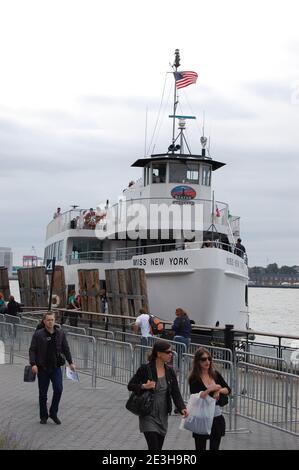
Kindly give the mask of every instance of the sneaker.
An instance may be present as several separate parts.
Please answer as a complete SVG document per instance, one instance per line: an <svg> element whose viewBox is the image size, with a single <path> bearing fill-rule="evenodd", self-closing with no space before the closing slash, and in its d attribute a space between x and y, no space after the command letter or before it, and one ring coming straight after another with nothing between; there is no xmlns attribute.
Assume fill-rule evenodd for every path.
<svg viewBox="0 0 299 470"><path fill-rule="evenodd" d="M47 422L47 418L41 418L40 420L40 424L46 424Z"/></svg>
<svg viewBox="0 0 299 470"><path fill-rule="evenodd" d="M50 415L49 417L58 425L62 424L61 423L60 419L55 415Z"/></svg>

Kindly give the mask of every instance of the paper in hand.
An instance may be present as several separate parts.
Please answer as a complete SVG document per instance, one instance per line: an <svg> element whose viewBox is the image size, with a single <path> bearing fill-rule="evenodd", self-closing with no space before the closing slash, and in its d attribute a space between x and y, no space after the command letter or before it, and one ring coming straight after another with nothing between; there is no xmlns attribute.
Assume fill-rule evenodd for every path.
<svg viewBox="0 0 299 470"><path fill-rule="evenodd" d="M79 378L78 373L79 372L71 370L70 367L66 366L66 376L67 378L72 380L75 381L79 382Z"/></svg>

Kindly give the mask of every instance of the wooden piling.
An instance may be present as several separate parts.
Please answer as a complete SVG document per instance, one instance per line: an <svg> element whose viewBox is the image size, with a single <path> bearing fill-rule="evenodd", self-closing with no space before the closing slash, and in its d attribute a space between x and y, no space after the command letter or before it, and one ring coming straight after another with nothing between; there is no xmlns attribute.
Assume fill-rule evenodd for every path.
<svg viewBox="0 0 299 470"><path fill-rule="evenodd" d="M106 294L108 302L108 309L110 314L115 315L131 316L134 317L138 316L140 308L148 309L149 307L147 291L146 276L143 269L135 268L131 268L129 269L113 269L105 270L106 286Z"/></svg>
<svg viewBox="0 0 299 470"><path fill-rule="evenodd" d="M6 301L8 301L10 294L9 280L8 273L8 269L5 267L0 267L0 292L3 293L4 299Z"/></svg>
<svg viewBox="0 0 299 470"><path fill-rule="evenodd" d="M53 283L53 290L52 294L58 296L59 298L59 307L61 308L65 308L67 304L66 293L65 275L64 271L64 267L56 264L55 269ZM50 285L51 278L52 274L48 275L48 284Z"/></svg>
<svg viewBox="0 0 299 470"><path fill-rule="evenodd" d="M88 311L90 312L101 313L100 286L99 271L96 269L84 270L80 269L82 270L78 270L78 276L81 298L81 304L82 310Z"/></svg>
<svg viewBox="0 0 299 470"><path fill-rule="evenodd" d="M20 268L18 271L18 275L20 294L21 302L24 306L37 307L48 307L48 293L46 273L45 266L40 267L24 268Z"/></svg>

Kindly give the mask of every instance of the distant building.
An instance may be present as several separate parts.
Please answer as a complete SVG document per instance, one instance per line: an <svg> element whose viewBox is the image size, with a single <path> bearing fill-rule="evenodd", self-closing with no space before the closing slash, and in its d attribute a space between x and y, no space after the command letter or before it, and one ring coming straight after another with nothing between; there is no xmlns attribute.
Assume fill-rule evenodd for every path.
<svg viewBox="0 0 299 470"><path fill-rule="evenodd" d="M13 255L11 248L7 247L0 247L0 266L3 266L8 268L8 273L10 277L12 273Z"/></svg>
<svg viewBox="0 0 299 470"><path fill-rule="evenodd" d="M34 267L38 266L38 257L35 255L24 255L23 258L23 267Z"/></svg>

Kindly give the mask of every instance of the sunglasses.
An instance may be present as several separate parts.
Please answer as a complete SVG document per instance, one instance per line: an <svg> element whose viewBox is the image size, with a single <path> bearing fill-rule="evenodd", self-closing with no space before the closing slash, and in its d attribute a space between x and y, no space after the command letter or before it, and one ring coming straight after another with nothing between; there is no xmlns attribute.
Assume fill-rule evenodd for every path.
<svg viewBox="0 0 299 470"><path fill-rule="evenodd" d="M163 351L163 353L167 354L171 354L174 352L171 350L167 350L169 351Z"/></svg>
<svg viewBox="0 0 299 470"><path fill-rule="evenodd" d="M209 361L210 363L212 360L213 359L209 356L210 357L204 357L200 358L200 361L203 362Z"/></svg>

